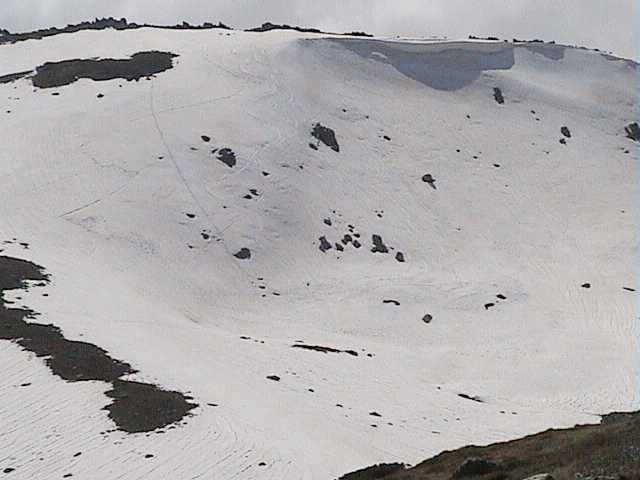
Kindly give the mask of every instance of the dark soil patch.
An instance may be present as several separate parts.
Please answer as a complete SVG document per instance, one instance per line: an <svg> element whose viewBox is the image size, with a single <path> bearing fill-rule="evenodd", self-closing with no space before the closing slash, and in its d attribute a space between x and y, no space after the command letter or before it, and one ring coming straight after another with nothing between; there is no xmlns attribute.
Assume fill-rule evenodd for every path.
<svg viewBox="0 0 640 480"><path fill-rule="evenodd" d="M334 130L330 128L324 126L319 123L316 123L313 128L311 135L315 138L329 147L336 152L340 152L340 148L336 138Z"/></svg>
<svg viewBox="0 0 640 480"><path fill-rule="evenodd" d="M118 78L129 81L136 80L169 70L173 67L173 58L178 56L170 52L148 51L134 54L128 59L102 59L98 60L88 59L77 59L58 62L48 62L36 68L36 74L31 78L33 85L39 88L53 88L71 84L82 78L87 78L96 81L105 81Z"/></svg>
<svg viewBox="0 0 640 480"><path fill-rule="evenodd" d="M580 478L627 480L640 480L640 412L624 414L612 414L603 416L601 424L596 425L578 426L568 429L547 431L509 442L498 443L485 447L470 446L453 451L448 451L408 469L401 467L377 476L375 467L344 476L341 480L449 480L456 478L495 480L520 480L542 473L550 474L557 480L573 480Z"/></svg>
<svg viewBox="0 0 640 480"><path fill-rule="evenodd" d="M495 101L499 104L504 104L505 102L502 92L500 88L495 87L494 90L494 97Z"/></svg>
<svg viewBox="0 0 640 480"><path fill-rule="evenodd" d="M234 152L229 148L224 147L220 149L217 153L217 159L224 163L226 165L231 168L235 166L237 162L236 156Z"/></svg>
<svg viewBox="0 0 640 480"><path fill-rule="evenodd" d="M112 390L106 393L115 401L106 408L118 428L127 432L151 431L181 420L190 411L198 405L187 402L187 398L178 392L167 392L154 385L119 380L122 376L136 372L130 364L110 357L106 351L90 343L67 340L59 328L53 325L28 322L39 315L34 311L22 308L8 308L5 300L0 296L0 340L9 340L19 345L24 349L43 359L53 374L69 382L84 381L104 381L112 384ZM28 261L0 255L0 294L6 290L27 289L27 281L39 282L38 285L43 286L49 282L49 276L44 272L44 268Z"/></svg>
<svg viewBox="0 0 640 480"><path fill-rule="evenodd" d="M630 124L625 127L625 131L627 138L628 138L637 142L640 142L640 126L635 122Z"/></svg>

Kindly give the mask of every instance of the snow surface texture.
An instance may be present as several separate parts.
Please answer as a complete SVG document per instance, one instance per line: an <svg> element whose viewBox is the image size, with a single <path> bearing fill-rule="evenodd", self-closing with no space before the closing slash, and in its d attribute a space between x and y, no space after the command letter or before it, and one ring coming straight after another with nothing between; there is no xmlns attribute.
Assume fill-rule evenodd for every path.
<svg viewBox="0 0 640 480"><path fill-rule="evenodd" d="M636 65L592 52L558 46L483 42L405 42L280 32L262 33L144 30L83 32L1 46L0 76L30 71L46 62L96 58L126 59L139 52L160 51L176 53L172 69L140 81L81 79L67 86L38 90L28 77L1 84L0 240L19 239L2 253L44 265L52 284L4 295L41 313L39 321L57 324L68 339L94 343L141 372L127 377L191 395L200 406L177 428L144 435L115 431L106 411L108 383L64 383L35 358L11 342L0 342L3 381L0 387L0 470L12 467L11 478L114 478L327 479L382 461L415 463L446 449L510 439L549 428L599 421L596 414L636 407L636 298L635 289L636 205L635 143L625 136L624 127L634 121ZM493 98L498 88L504 104Z"/></svg>

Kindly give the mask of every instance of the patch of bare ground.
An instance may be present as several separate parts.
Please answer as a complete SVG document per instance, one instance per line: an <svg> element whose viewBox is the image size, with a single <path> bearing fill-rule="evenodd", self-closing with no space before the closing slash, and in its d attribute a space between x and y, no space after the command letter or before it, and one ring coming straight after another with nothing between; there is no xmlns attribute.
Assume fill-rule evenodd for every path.
<svg viewBox="0 0 640 480"><path fill-rule="evenodd" d="M615 413L603 416L601 424L576 426L572 429L550 430L513 441L494 444L485 447L471 446L457 450L445 452L408 469L396 464L376 466L343 476L340 480L450 480L454 479L485 480L523 480L535 475L548 474L555 480L640 480L640 412L634 413Z"/></svg>

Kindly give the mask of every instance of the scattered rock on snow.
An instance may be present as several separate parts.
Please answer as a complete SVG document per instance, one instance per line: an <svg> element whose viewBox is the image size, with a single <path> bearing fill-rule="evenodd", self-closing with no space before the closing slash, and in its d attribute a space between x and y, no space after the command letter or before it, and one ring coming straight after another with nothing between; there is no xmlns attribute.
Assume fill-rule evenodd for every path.
<svg viewBox="0 0 640 480"><path fill-rule="evenodd" d="M319 238L320 243L319 248L323 253L324 253L332 248L332 247L331 243L327 240L325 236L323 236Z"/></svg>
<svg viewBox="0 0 640 480"><path fill-rule="evenodd" d="M251 253L250 249L246 248L241 248L239 251L234 254L234 257L239 259L242 260L247 260L251 258Z"/></svg>
<svg viewBox="0 0 640 480"><path fill-rule="evenodd" d="M332 129L324 126L319 123L316 123L313 128L312 133L311 131L312 136L326 145L336 152L340 152L340 148L336 138L335 133Z"/></svg>
<svg viewBox="0 0 640 480"><path fill-rule="evenodd" d="M234 152L229 148L224 147L218 151L217 159L219 160L231 168L236 165L236 156Z"/></svg>
<svg viewBox="0 0 640 480"><path fill-rule="evenodd" d="M384 244L382 239L380 235L374 234L372 237L373 247L371 250L372 253L381 253L386 254L389 252L388 247Z"/></svg>
<svg viewBox="0 0 640 480"><path fill-rule="evenodd" d="M435 182L436 181L431 174L426 174L422 176L422 181L429 184L433 189L437 189Z"/></svg>
<svg viewBox="0 0 640 480"><path fill-rule="evenodd" d="M561 131L562 135L566 137L567 138L571 138L571 133L568 127L564 126L562 128L561 126Z"/></svg>
<svg viewBox="0 0 640 480"><path fill-rule="evenodd" d="M479 403L484 403L484 402L480 397L468 395L469 394L459 393L458 395L459 397L464 399L473 401Z"/></svg>
<svg viewBox="0 0 640 480"><path fill-rule="evenodd" d="M495 101L499 104L504 104L504 98L501 89L497 87L495 87L494 90L494 97Z"/></svg>
<svg viewBox="0 0 640 480"><path fill-rule="evenodd" d="M632 122L634 123L631 123L625 127L625 131L628 138L637 142L640 142L640 127L637 122Z"/></svg>

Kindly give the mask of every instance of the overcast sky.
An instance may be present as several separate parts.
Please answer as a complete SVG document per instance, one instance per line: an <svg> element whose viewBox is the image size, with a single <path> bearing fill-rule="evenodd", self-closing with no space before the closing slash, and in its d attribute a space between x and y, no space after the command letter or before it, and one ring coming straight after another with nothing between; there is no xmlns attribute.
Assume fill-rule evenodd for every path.
<svg viewBox="0 0 640 480"><path fill-rule="evenodd" d="M380 35L402 35L419 36L444 35L454 39L470 35L494 35L504 38L537 38L610 50L619 55L638 59L638 28L639 24L637 0L0 0L0 26L13 31L21 31L51 26L58 26L103 16L126 17L132 21L155 23L177 23L183 20L193 23L222 21L232 26L245 28L258 25L266 21L312 26L327 30L364 30Z"/></svg>

